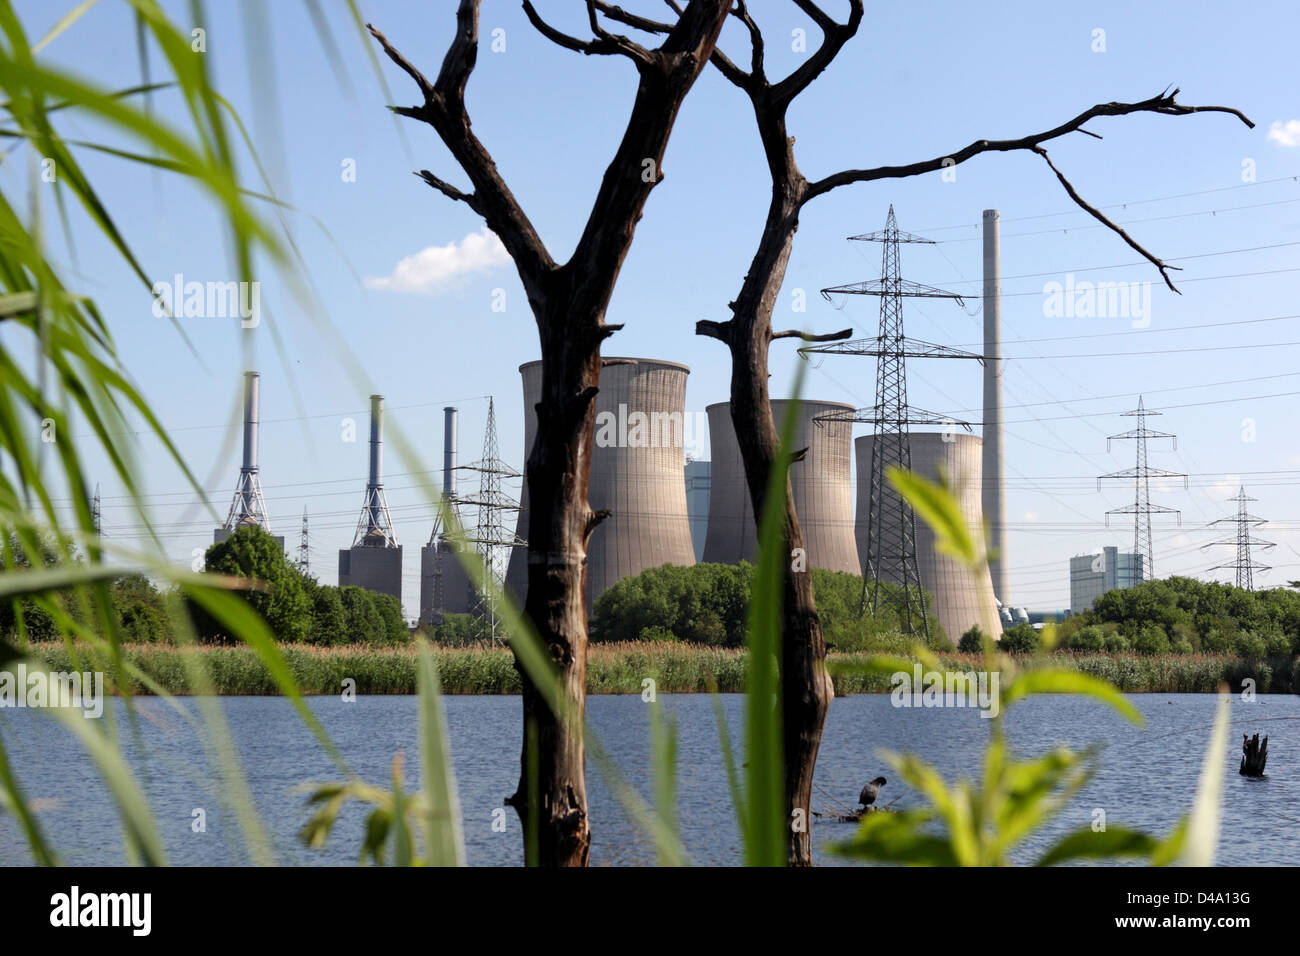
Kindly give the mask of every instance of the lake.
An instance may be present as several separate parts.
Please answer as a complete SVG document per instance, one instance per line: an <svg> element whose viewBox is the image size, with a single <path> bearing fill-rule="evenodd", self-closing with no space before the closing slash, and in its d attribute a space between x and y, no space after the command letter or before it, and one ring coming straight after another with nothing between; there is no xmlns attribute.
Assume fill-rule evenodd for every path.
<svg viewBox="0 0 1300 956"><path fill-rule="evenodd" d="M1190 807L1216 705L1215 695L1132 695L1147 723L1139 729L1093 700L1069 695L1038 696L1009 712L1008 735L1019 756L1035 755L1057 745L1104 745L1098 774L1057 819L1018 851L1016 862L1029 862L1058 835L1092 821L1094 808L1104 809L1107 820L1164 834ZM1232 732L1223 769L1225 784L1219 863L1289 865L1300 859L1300 697L1262 694L1253 701L1232 700ZM886 695L858 695L833 701L816 773L813 810L830 810L836 802L854 806L862 783L880 774L891 778L878 802L900 809L921 804L878 758L882 749L914 751L950 778L977 773L990 722L973 709L895 709ZM295 836L309 814L299 783L340 779L338 771L284 698L226 697L221 700L247 779L280 863L294 865L352 865L357 860L365 811L357 805L346 809L325 848L309 850ZM194 728L165 702L143 697L135 732L125 723L120 699L109 703L159 825L171 862L183 865L229 865L249 862L237 827ZM0 734L28 799L39 808L39 821L65 863L78 865L120 865L124 860L121 836L110 798L85 753L57 722L36 710L0 710ZM455 696L445 699L470 865L519 865L522 861L520 829L514 810L505 808L506 833L493 831L494 812L515 788L519 767L520 703L517 697ZM659 695L678 725L679 824L684 843L697 864L734 865L740 862L737 828L728 793L712 703L707 695ZM309 697L309 704L362 779L388 787L394 753L405 752L409 787L418 783L417 699L405 696L364 696L350 703L334 697ZM645 798L650 798L648 705L633 695L589 697L589 719L628 780ZM627 817L589 759L592 865L640 865L654 862L653 849ZM1268 779L1250 782L1237 774L1242 732L1270 735ZM12 817L0 815L0 866L31 862L24 839ZM851 834L852 825L813 820L818 864L839 864L822 848ZM724 695L723 704L733 742L743 740L744 696ZM190 830L195 807L206 813L206 833ZM195 714L199 702L187 698L185 708Z"/></svg>

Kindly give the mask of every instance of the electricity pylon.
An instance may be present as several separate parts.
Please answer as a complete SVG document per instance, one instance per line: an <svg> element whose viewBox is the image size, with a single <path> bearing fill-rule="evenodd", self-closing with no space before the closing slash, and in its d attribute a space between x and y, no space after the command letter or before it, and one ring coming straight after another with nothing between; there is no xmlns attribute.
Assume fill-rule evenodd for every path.
<svg viewBox="0 0 1300 956"><path fill-rule="evenodd" d="M300 540L296 561L297 568L305 575L310 575L309 537L308 520L308 512L305 505L303 513Z"/></svg>
<svg viewBox="0 0 1300 956"><path fill-rule="evenodd" d="M502 479L522 476L500 459L493 401L490 397L482 459L461 468L480 473L479 494L455 498L458 504L474 505L478 510L474 531L457 540L476 545L481 557L487 587L476 588L471 612L474 618L474 629L477 637L496 641L499 637L499 629L497 593L504 579L506 556L511 548L523 545L523 540L505 529L504 512L520 510L518 501L504 493Z"/></svg>
<svg viewBox="0 0 1300 956"><path fill-rule="evenodd" d="M1275 543L1254 537L1250 529L1266 524L1267 520L1248 514L1247 503L1258 499L1246 496L1243 485L1237 495L1227 500L1238 502L1237 516L1210 521L1211 526L1232 523L1238 527L1235 537L1205 544L1202 548L1227 545L1236 547L1235 562L1214 566L1210 570L1234 569L1236 587L1253 591L1253 571L1271 571L1270 566L1255 563L1252 558L1251 547L1267 550L1276 547Z"/></svg>
<svg viewBox="0 0 1300 956"><path fill-rule="evenodd" d="M903 633L929 635L924 591L917 563L915 516L911 506L888 484L887 473L891 467L911 470L909 425L961 425L970 431L970 424L910 406L907 399L906 358L956 358L982 361L981 355L904 336L902 299L909 297L953 299L961 305L962 295L901 279L899 245L903 243L935 244L931 241L900 230L891 204L884 230L850 237L850 240L882 243L882 278L820 290L829 302L838 294L872 295L881 298L878 336L830 345L807 346L799 350L805 358L813 353L873 356L878 358L874 406L849 413L829 413L818 420L843 420L872 423L876 428L872 449L866 557L860 615L870 606L873 617L878 609L882 579L900 588L894 603Z"/></svg>
<svg viewBox="0 0 1300 956"><path fill-rule="evenodd" d="M1154 580L1153 546L1150 515L1154 513L1169 513L1177 515L1181 525L1181 514L1178 510L1151 503L1149 483L1152 477L1163 479L1182 478L1187 488L1187 478L1185 474L1149 467L1147 463L1147 443L1149 439L1170 439L1176 451L1176 435L1146 428L1146 417L1163 414L1158 411L1146 410L1141 395L1137 409L1121 413L1124 417L1137 417L1137 427L1127 432L1107 437L1107 448L1109 452L1111 442L1117 440L1134 440L1136 447L1136 464L1134 468L1099 476L1097 484L1106 479L1133 479L1135 483L1135 499L1133 504L1106 512L1107 527L1111 514L1134 514L1134 554L1142 556L1142 580Z"/></svg>

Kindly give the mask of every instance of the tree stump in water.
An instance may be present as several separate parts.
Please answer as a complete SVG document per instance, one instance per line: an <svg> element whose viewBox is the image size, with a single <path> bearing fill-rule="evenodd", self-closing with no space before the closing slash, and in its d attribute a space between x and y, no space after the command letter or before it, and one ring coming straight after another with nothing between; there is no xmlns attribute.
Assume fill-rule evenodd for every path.
<svg viewBox="0 0 1300 956"><path fill-rule="evenodd" d="M1268 737L1266 735L1261 743L1258 732L1252 738L1243 734L1243 756L1238 774L1256 778L1263 777L1267 756Z"/></svg>

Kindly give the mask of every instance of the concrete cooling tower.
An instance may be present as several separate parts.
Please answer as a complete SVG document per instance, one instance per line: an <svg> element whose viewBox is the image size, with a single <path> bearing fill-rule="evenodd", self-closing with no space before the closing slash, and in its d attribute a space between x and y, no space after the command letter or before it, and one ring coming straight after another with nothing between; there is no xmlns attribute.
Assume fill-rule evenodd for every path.
<svg viewBox="0 0 1300 956"><path fill-rule="evenodd" d="M978 624L984 632L996 638L1001 635L1001 624L988 567L976 574L952 557L938 552L934 534L926 523L916 517L916 542L918 569L921 583L932 601L930 608L954 645L972 625ZM912 471L932 480L938 480L942 469L967 520L972 533L982 540L984 535L981 504L982 488L982 440L974 435L914 432L909 435ZM860 558L865 567L866 561L872 447L875 436L862 436L855 442L858 482L857 509L857 536ZM895 495L891 485L884 493Z"/></svg>
<svg viewBox="0 0 1300 956"><path fill-rule="evenodd" d="M608 509L611 514L594 530L588 545L588 611L597 597L617 581L663 564L695 565L684 483L685 392L689 367L680 364L648 359L607 358L608 365L601 370L588 501L593 509ZM536 406L541 396L541 362L521 365L525 416L525 459L536 437ZM522 603L526 587L527 548L514 548L507 568L507 589ZM525 480L517 530L518 537L528 540L528 488Z"/></svg>
<svg viewBox="0 0 1300 956"><path fill-rule="evenodd" d="M791 466L790 477L796 512L803 532L809 567L859 574L860 570L854 532L850 458L853 422L813 422L816 417L835 412L851 412L854 406L834 402L804 401L799 403L799 420L795 428L794 449L808 448L806 459ZM712 467L710 500L703 562L732 564L757 561L757 536L753 508L728 402L708 406ZM790 401L776 399L771 403L778 431L782 428Z"/></svg>

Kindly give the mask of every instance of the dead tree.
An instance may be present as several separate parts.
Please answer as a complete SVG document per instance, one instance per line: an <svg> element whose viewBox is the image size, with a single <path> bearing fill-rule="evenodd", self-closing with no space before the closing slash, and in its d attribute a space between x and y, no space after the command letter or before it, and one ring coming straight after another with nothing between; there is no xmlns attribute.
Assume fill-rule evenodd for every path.
<svg viewBox="0 0 1300 956"><path fill-rule="evenodd" d="M542 398L537 407L537 438L525 464L531 507L525 612L556 665L561 687L579 716L584 712L587 655L586 548L589 536L605 515L593 511L587 498L596 395L598 391L601 343L621 327L605 323L605 312L649 194L662 177L661 161L681 104L708 61L728 12L730 0L691 0L659 47L649 48L603 28L592 0L585 5L593 38L580 40L544 22L528 0L522 6L532 25L555 44L586 55L618 55L632 61L640 80L626 130L604 175L580 239L567 263L554 261L484 145L473 132L464 94L477 57L480 0L459 0L455 36L432 82L376 28L368 28L389 58L414 81L421 98L415 106L393 108L400 115L425 122L440 136L472 186L465 192L425 169L416 173L429 186L480 215L512 257L536 320L542 359ZM535 862L547 866L580 866L588 863L590 838L585 781L585 749L580 723L558 719L515 659L523 679L524 737L519 785L511 800L525 827L525 847L537 846ZM530 806L528 775L535 765L538 807Z"/></svg>
<svg viewBox="0 0 1300 956"><path fill-rule="evenodd" d="M1240 775L1257 778L1263 778L1268 754L1268 737L1264 736L1262 745L1258 732L1252 737L1243 734L1243 755L1239 770Z"/></svg>
<svg viewBox="0 0 1300 956"><path fill-rule="evenodd" d="M1041 157L1074 202L1118 235L1158 268L1168 287L1176 292L1167 266L1081 197L1051 160L1043 144L1074 132L1102 138L1083 126L1095 118L1145 112L1176 116L1208 111L1233 114L1249 126L1255 125L1235 108L1185 106L1176 102L1177 89L1139 102L1098 104L1047 131L1011 140L977 140L950 153L904 165L845 170L810 181L800 172L785 119L790 104L828 67L859 28L864 14L863 0L851 0L847 22L839 23L812 0L791 0L821 31L822 43L794 72L774 82L766 75L764 35L742 0L736 0L733 14L744 26L750 42L748 71L715 48L711 62L726 79L748 95L771 177L771 192L763 232L727 321L698 321L696 334L717 338L728 347L732 358L731 411L757 521L762 513L769 474L779 445L768 393L769 343L781 338L823 341L850 337L851 329L820 336L772 329L771 316L784 279L801 211L808 202L846 185L907 177L940 170L988 152L1030 151ZM813 770L833 689L824 664L826 651L808 572L798 572L786 561L783 600L782 684L787 812L809 819ZM675 25L632 14L603 0L595 4L607 16L633 28L658 34L675 29ZM794 866L811 864L810 837L806 827L790 829L789 862ZM787 552L804 545L788 484L785 525ZM677 0L665 0L680 18L682 9Z"/></svg>

